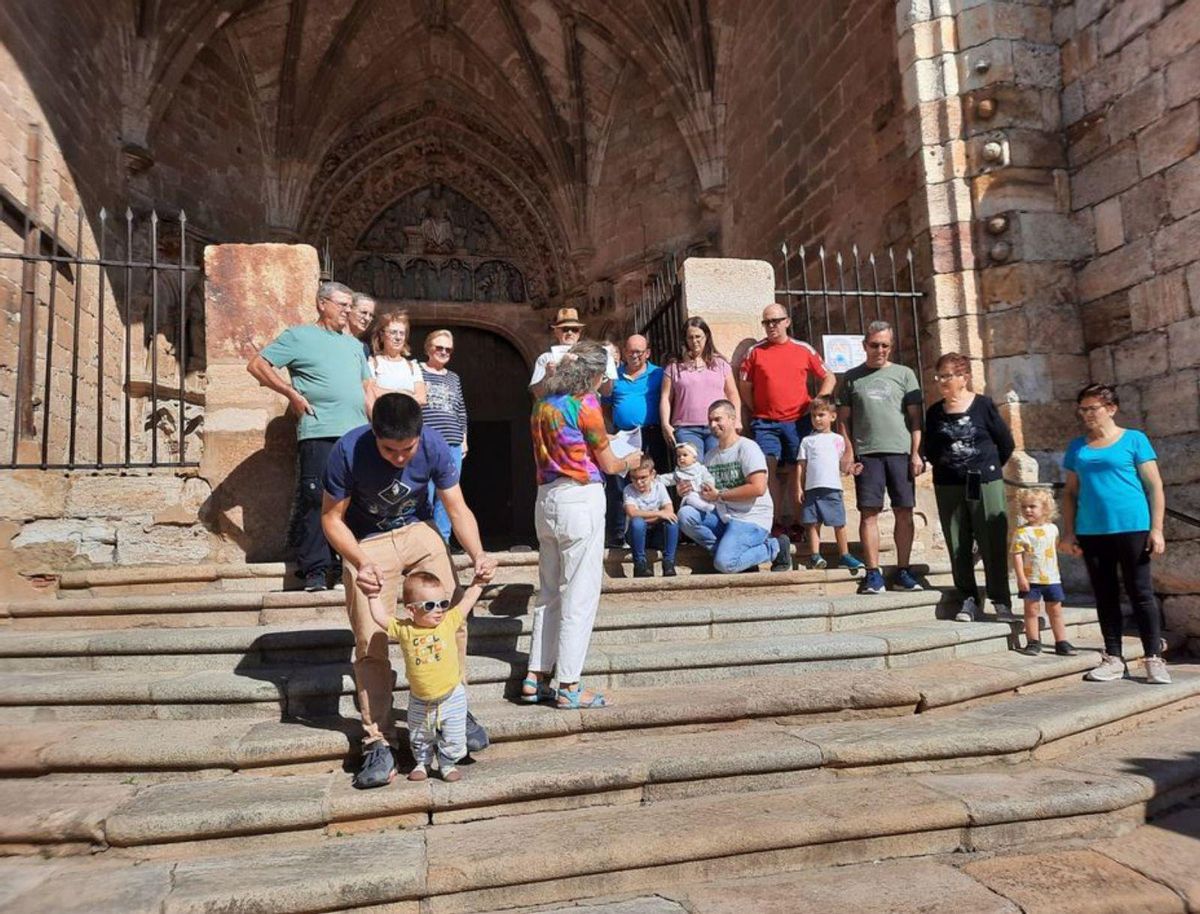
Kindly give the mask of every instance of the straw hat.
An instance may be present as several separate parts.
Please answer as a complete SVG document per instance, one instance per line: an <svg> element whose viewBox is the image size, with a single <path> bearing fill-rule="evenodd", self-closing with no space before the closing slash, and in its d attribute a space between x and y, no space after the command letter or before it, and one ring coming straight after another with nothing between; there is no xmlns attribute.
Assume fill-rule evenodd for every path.
<svg viewBox="0 0 1200 914"><path fill-rule="evenodd" d="M574 308L560 308L557 312L555 321L551 325L552 328L565 328L572 327L582 329L585 325L579 320L578 311Z"/></svg>

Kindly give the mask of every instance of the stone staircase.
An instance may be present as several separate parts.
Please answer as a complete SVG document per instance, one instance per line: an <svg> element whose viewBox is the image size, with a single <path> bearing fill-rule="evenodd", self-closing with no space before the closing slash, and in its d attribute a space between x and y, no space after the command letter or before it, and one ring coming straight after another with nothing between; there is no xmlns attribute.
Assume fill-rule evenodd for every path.
<svg viewBox="0 0 1200 914"><path fill-rule="evenodd" d="M998 621L954 623L945 565L920 566L925 591L858 597L856 580L842 570L712 576L701 553L684 548L677 579L632 579L625 555L611 553L585 680L610 692L613 708L575 713L514 703L528 645L536 554L509 553L471 623L470 701L494 740L453 785L436 780L359 793L349 786L358 742L350 664L352 645L339 593L295 592L283 566L163 566L64 573L56 598L0 603L0 846L0 911L228 912L480 912L658 890L667 886L890 859L998 851L1111 838L1200 793L1200 665L1177 656L1171 686L1082 682L1100 642L1092 608L1071 605L1066 617L1080 656L1029 658L1014 652L1016 625ZM407 684L398 665L396 706L401 718Z"/></svg>

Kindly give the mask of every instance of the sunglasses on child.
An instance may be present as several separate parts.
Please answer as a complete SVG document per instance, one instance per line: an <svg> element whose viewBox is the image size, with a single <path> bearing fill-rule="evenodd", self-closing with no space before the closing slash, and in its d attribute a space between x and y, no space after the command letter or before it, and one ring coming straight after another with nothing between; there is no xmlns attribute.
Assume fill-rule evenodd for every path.
<svg viewBox="0 0 1200 914"><path fill-rule="evenodd" d="M447 610L450 606L450 602L447 598L440 600L429 600L417 602L412 602L405 604L412 609L419 609L428 613Z"/></svg>

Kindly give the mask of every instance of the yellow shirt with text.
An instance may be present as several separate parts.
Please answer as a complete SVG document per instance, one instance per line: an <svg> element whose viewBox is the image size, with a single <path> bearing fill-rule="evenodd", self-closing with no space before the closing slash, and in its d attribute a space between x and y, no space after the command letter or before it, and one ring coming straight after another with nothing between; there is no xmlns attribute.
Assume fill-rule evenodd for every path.
<svg viewBox="0 0 1200 914"><path fill-rule="evenodd" d="M387 630L388 637L398 643L405 661L406 676L411 694L424 701L433 701L448 695L462 681L455 632L466 623L458 607L453 607L445 615L441 623L433 628L417 627L411 620L395 618L390 620Z"/></svg>

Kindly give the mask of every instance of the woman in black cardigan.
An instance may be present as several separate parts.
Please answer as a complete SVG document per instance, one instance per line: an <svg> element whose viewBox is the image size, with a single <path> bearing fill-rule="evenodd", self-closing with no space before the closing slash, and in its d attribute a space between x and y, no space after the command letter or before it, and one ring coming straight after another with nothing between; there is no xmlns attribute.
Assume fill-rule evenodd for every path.
<svg viewBox="0 0 1200 914"><path fill-rule="evenodd" d="M938 359L935 377L943 398L927 410L923 441L926 458L931 465L940 518L951 561L954 584L964 602L955 620L972 621L979 617L980 603L974 572L973 545L977 542L984 566L986 594L999 618L1012 618L1007 555L1008 526L1002 469L1015 448L1011 433L990 398L970 391L970 365L967 357L950 352Z"/></svg>

